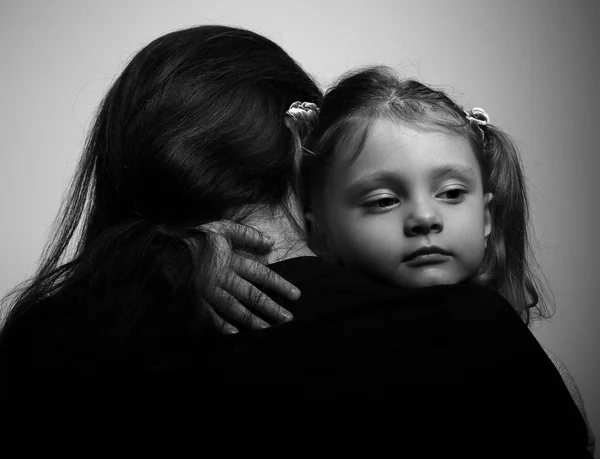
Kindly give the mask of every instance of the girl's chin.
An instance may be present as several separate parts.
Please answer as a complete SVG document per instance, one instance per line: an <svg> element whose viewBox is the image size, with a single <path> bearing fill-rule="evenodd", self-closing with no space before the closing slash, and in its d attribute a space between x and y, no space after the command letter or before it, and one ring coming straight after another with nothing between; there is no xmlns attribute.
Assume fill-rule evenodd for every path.
<svg viewBox="0 0 600 459"><path fill-rule="evenodd" d="M395 285L402 288L411 289L423 288L444 285L453 285L459 283L457 282L447 281L443 280L434 279L430 280L426 280L415 282L415 281L399 283L395 283Z"/></svg>
<svg viewBox="0 0 600 459"><path fill-rule="evenodd" d="M384 285L408 289L413 289L445 285L454 285L469 282L470 276L463 273L457 273L452 270L429 266L423 269L412 269L408 271L399 269L391 273L373 273L373 270L358 269L363 273L375 281Z"/></svg>
<svg viewBox="0 0 600 459"><path fill-rule="evenodd" d="M395 273L396 275L391 279L391 283L396 286L403 288L422 288L443 285L453 285L465 282L468 280L468 276L461 275L443 270L428 270L414 273L410 273L410 276L405 273Z"/></svg>

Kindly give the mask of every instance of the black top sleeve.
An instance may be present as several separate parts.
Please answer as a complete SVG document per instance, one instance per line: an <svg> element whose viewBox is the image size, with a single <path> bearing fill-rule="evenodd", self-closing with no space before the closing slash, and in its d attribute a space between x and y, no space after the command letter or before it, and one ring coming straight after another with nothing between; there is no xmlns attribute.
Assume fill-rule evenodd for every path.
<svg viewBox="0 0 600 459"><path fill-rule="evenodd" d="M189 410L204 412L191 426L205 435L221 453L234 457L413 457L510 458L588 457L585 425L553 364L511 306L498 294L480 286L462 285L403 291L379 285L361 275L330 265L314 257L286 261L272 267L303 290L299 302L284 304L295 313L295 321L233 338L214 359L212 366L194 369L182 379L206 390L200 404ZM177 444L184 445L181 432L190 430L177 427ZM180 388L181 375L173 381Z"/></svg>

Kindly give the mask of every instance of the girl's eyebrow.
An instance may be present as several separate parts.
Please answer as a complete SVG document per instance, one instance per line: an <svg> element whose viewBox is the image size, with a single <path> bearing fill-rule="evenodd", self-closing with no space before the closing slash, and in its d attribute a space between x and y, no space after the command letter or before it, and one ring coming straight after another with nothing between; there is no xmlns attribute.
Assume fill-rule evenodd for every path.
<svg viewBox="0 0 600 459"><path fill-rule="evenodd" d="M403 181L404 179L402 175L396 172L386 171L379 171L364 175L355 180L346 188L346 192L351 195L357 195L376 184L383 183L387 183L391 181Z"/></svg>
<svg viewBox="0 0 600 459"><path fill-rule="evenodd" d="M435 168L431 171L431 176L433 180L438 179L446 176L453 175L459 176L465 178L472 178L477 176L474 170L471 166L467 166L463 164L457 163L450 164L446 164Z"/></svg>

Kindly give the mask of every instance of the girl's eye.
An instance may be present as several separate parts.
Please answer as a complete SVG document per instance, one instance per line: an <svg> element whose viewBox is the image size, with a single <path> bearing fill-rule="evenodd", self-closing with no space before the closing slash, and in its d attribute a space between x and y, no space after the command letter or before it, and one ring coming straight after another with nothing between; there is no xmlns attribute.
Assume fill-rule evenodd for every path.
<svg viewBox="0 0 600 459"><path fill-rule="evenodd" d="M463 196L466 192L466 190L459 188L452 188L454 189L450 189L443 192L438 195L440 198L445 200L454 202L459 201L463 198Z"/></svg>
<svg viewBox="0 0 600 459"><path fill-rule="evenodd" d="M399 202L397 198L391 197L382 197L382 198L365 203L365 206L368 207L378 209L386 209L395 205Z"/></svg>
<svg viewBox="0 0 600 459"><path fill-rule="evenodd" d="M379 207L383 208L390 207L396 204L397 202L398 201L394 198L383 198L379 200L378 199L377 203Z"/></svg>

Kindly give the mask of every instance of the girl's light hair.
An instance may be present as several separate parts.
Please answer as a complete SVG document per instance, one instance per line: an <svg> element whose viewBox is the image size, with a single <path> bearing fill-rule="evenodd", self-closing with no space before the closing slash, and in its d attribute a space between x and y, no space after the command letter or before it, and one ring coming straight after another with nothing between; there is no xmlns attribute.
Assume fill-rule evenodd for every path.
<svg viewBox="0 0 600 459"><path fill-rule="evenodd" d="M509 136L491 123L483 127L467 118L464 110L444 93L411 79L401 79L388 67L370 67L344 75L326 94L319 112L319 123L311 133L304 147L314 154L305 156L302 170L303 184L306 191L303 196L307 207L318 207L318 196L321 191L334 153L343 150L347 161L353 162L360 154L374 122L379 119L386 118L396 122L404 122L421 129L449 131L466 139L472 147L482 171L484 192L492 192L494 197L491 203L492 229L481 268L471 281L494 288L508 300L528 325L533 319L550 317L549 304L551 297L547 295L543 276L539 271L531 249L529 229L529 209L525 180L518 151Z"/></svg>

